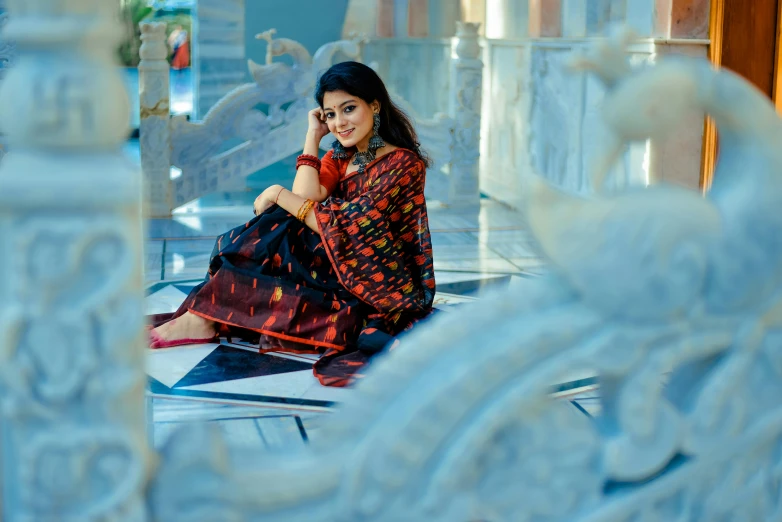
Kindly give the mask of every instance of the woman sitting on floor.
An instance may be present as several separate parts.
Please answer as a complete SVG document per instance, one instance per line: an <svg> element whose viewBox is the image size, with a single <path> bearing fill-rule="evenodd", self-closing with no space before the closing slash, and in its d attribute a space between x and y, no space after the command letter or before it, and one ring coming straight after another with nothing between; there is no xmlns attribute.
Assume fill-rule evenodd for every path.
<svg viewBox="0 0 782 522"><path fill-rule="evenodd" d="M260 351L326 352L314 366L315 374L323 385L346 386L372 354L381 351L394 341L394 337L431 313L435 289L431 242L424 195L426 160L409 119L391 101L383 82L371 68L353 61L333 65L318 81L315 97L320 107L309 112L309 127L291 191L278 185L267 188L254 202L255 218L219 237L211 258L207 279L191 292L172 320L151 331L151 348L157 348L212 341L219 333L260 335ZM330 132L336 137L332 150L319 160L317 156L321 139Z"/></svg>

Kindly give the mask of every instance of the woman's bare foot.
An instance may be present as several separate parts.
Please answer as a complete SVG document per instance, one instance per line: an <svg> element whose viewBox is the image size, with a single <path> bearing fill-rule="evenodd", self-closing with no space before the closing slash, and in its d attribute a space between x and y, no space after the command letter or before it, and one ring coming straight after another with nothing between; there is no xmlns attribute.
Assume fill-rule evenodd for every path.
<svg viewBox="0 0 782 522"><path fill-rule="evenodd" d="M208 339L214 337L216 333L215 323L207 320L199 316L187 312L179 317L161 325L154 329L154 332L165 341L175 341L183 339Z"/></svg>

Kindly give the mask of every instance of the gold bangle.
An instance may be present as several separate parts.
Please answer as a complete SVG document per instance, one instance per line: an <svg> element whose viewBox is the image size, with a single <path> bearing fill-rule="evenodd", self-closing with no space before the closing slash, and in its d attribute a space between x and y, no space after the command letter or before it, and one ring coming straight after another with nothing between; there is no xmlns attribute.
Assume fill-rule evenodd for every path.
<svg viewBox="0 0 782 522"><path fill-rule="evenodd" d="M315 204L315 202L311 200L307 199L302 205L297 213L297 219L302 222L304 222L308 213L310 212Z"/></svg>
<svg viewBox="0 0 782 522"><path fill-rule="evenodd" d="M308 200L304 207L304 209L301 216L300 221L304 222L305 221L307 216L314 206L315 202L311 200Z"/></svg>

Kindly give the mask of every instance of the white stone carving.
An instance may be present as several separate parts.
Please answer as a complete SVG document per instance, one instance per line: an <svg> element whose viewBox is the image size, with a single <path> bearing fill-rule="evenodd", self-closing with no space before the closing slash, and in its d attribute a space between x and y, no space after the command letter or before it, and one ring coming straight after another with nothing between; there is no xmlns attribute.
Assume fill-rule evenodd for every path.
<svg viewBox="0 0 782 522"><path fill-rule="evenodd" d="M255 82L237 87L213 106L201 122L189 122L180 117L171 120L172 164L182 169L182 175L173 182L174 206L179 206L211 192L220 191L243 190L247 176L300 150L302 137L306 132L306 114L313 106L312 94L318 73L329 65L337 52L358 60L360 48L358 41L340 41L327 44L320 48L313 58L299 43L286 39L273 39L274 30L258 35L270 41L265 65L260 65L249 59L248 65ZM272 61L275 57L290 53L294 59L294 66ZM238 138L244 141L227 151L223 150L227 141ZM260 104L267 104L269 108L265 113L255 109Z"/></svg>
<svg viewBox="0 0 782 522"><path fill-rule="evenodd" d="M172 188L170 179L171 163L170 110L170 67L168 61L168 48L166 38L166 24L142 22L140 27L142 43L140 50L139 77L140 119L140 146L142 170L144 175L145 191L145 215L152 217L169 217L172 206Z"/></svg>
<svg viewBox="0 0 782 522"><path fill-rule="evenodd" d="M312 57L300 43L287 39L276 39L274 29L257 35L269 42L265 64L247 61L254 82L238 87L215 104L202 121L190 122L184 117L173 117L164 129L164 118L156 113L142 119L141 139L142 161L148 186L146 192L151 200L147 205L153 216L169 215L171 210L212 192L245 190L247 176L300 151L302 137L306 132L306 114L314 105L312 95L318 75L330 66L337 56L360 59L363 37L325 44ZM457 117L438 113L432 118L420 118L407 101L394 97L414 119L423 147L434 161L426 193L439 201L458 204L477 202L477 186L470 185L470 197L452 198L460 179L476 179L478 140L480 97L480 69L470 77L465 71L476 72L475 63L460 59L456 77L465 84L457 99L456 111L462 115L464 127L457 139L456 133ZM145 61L145 74L142 78L142 90L155 78L163 79L163 62L153 62L151 57ZM171 181L171 203L167 208L167 192L159 187L170 171L170 164L181 169L182 175ZM476 27L462 46L466 54L477 42ZM145 26L145 45L161 37ZM293 58L293 65L273 61L277 57L288 54ZM459 166L454 165L456 142L462 147ZM160 108L160 97L150 96L148 106ZM256 110L259 104L268 105L267 111ZM325 139L321 147L328 148L332 140ZM163 94L159 83L152 92ZM170 161L168 155L167 139L170 139ZM464 176L453 176L453 172L464 172ZM226 143L236 144L229 148Z"/></svg>
<svg viewBox="0 0 782 522"><path fill-rule="evenodd" d="M113 22L113 7L100 0L72 0L65 6L54 0L9 2L10 17L5 36L18 42L19 60L0 84L0 128L13 148L0 165L0 367L0 419L1 519L10 521L53 520L146 520L144 492L148 465L142 404L145 380L143 371L140 185L139 175L127 162L119 149L128 134L129 105L120 70L111 66L119 29Z"/></svg>
<svg viewBox="0 0 782 522"><path fill-rule="evenodd" d="M663 186L579 198L555 189L540 178L530 177L527 221L541 254L553 262L550 276L525 280L511 291L434 319L404 338L400 347L376 361L353 395L324 426L312 447L283 454L230 454L215 430L186 428L173 435L164 451L150 502L154 517L167 520L372 521L420 520L565 521L625 522L643 520L778 520L782 511L779 486L782 481L782 352L780 348L782 279L779 205L782 200L782 122L770 101L734 73L713 70L706 60L669 60L642 70L624 68L608 90L603 115L624 141L643 140L678 123L681 111L652 110L663 97L677 108L696 105L714 116L724 140L713 191L707 200L685 189ZM602 415L592 419L549 395L549 385L571 371L592 368L599 374ZM592 60L598 71L620 70L621 63L605 56Z"/></svg>
<svg viewBox="0 0 782 522"><path fill-rule="evenodd" d="M184 426L171 436L152 475L148 467L143 416L140 181L118 152L130 111L105 38L118 33L108 21L111 10L100 0L72 0L66 7L42 0L29 12L18 2L8 30L20 43L20 61L0 87L0 126L16 146L0 167L0 418L3 520L261 521L414 520L570 521L621 522L648 520L711 522L718 520L780 520L782 472L782 240L782 149L782 121L769 100L735 73L713 69L706 60L670 59L648 68L628 68L618 53L599 53L580 62L609 80L602 114L620 142L643 140L677 126L685 108L699 107L714 117L721 135L721 153L709 197L666 185L576 198L533 176L529 180L527 224L540 252L552 262L549 276L523 280L510 291L435 318L403 338L400 346L377 360L311 446L298 450L251 453L231 452L215 428ZM593 419L551 397L549 386L567 373L592 367L599 375L602 415ZM79 85L59 98L39 83L43 68L62 85ZM73 61L35 60L65 51ZM40 114L30 110L30 99L46 101ZM50 40L54 19L64 38ZM122 118L97 109L112 105ZM15 117L25 109L30 122Z"/></svg>
<svg viewBox="0 0 782 522"><path fill-rule="evenodd" d="M565 65L571 53L581 51L592 39L573 40L548 39L544 40L484 41L486 62L484 98L491 101L483 104L481 147L481 190L487 195L520 209L525 197L527 176L532 173L541 175L558 186L574 193L589 193L593 188L588 172L595 168L597 150L614 139L599 111L607 88L592 76L566 74ZM641 186L663 180L698 190L703 122L703 115L691 108L679 127L645 142L634 143L618 152L620 160L611 164L613 168L609 176L609 187ZM635 40L629 49L633 63L650 63L674 55L706 57L706 47L702 42L658 44L648 39Z"/></svg>
<svg viewBox="0 0 782 522"><path fill-rule="evenodd" d="M453 158L450 171L449 204L463 206L477 206L480 202L479 174L483 63L480 57L481 49L478 38L479 23L458 22L457 26L456 47L456 58L452 61L451 82L451 115L455 121L454 133Z"/></svg>

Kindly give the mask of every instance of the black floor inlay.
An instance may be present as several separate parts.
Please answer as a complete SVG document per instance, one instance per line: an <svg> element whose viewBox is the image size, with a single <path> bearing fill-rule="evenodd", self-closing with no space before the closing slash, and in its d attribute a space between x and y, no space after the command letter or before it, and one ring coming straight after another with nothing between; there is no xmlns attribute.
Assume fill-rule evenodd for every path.
<svg viewBox="0 0 782 522"><path fill-rule="evenodd" d="M304 362L263 354L254 353L246 350L220 345L178 382L173 387L177 388L254 377L294 372L312 369L312 364Z"/></svg>

